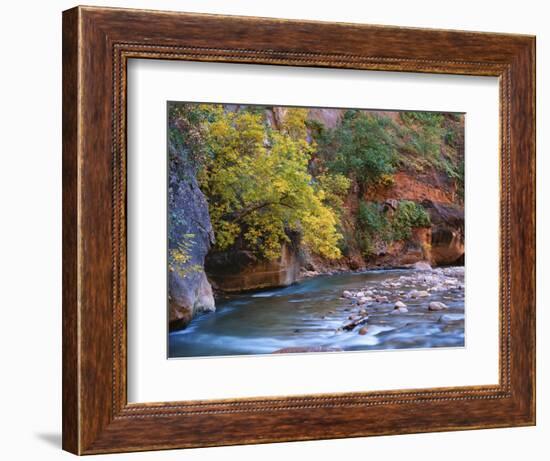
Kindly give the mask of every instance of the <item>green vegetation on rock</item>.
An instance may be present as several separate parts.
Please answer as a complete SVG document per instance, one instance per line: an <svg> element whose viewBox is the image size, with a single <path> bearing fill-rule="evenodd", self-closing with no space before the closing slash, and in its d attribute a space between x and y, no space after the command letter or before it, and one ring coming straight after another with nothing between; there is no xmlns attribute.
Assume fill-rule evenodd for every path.
<svg viewBox="0 0 550 461"><path fill-rule="evenodd" d="M368 186L376 184L394 172L397 159L397 149L398 145L396 139L397 129L391 119L355 110L348 110L344 114L341 124L333 130L328 130L318 124L314 124L314 138L318 146L318 154L326 169L332 172L338 173L356 181L362 190L366 190Z"/></svg>
<svg viewBox="0 0 550 461"><path fill-rule="evenodd" d="M361 201L359 205L357 216L357 237L363 254L368 257L375 253L375 246L376 242L381 242L388 243L394 241L409 239L411 237L413 228L430 227L430 218L428 214L421 205L411 201L403 200L398 202L395 210L381 204L373 202Z"/></svg>

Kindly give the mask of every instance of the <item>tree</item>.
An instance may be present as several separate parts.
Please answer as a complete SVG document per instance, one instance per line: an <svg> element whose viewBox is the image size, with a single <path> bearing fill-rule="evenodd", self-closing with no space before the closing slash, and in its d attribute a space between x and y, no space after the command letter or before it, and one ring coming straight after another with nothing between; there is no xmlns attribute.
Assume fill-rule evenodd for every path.
<svg viewBox="0 0 550 461"><path fill-rule="evenodd" d="M289 241L288 232L297 232L302 237L302 242L314 252L328 258L338 258L340 254L337 244L341 236L336 230L337 218L335 212L324 203L325 194L322 188L315 184L308 170L308 162L314 147L307 140L306 120L307 109L287 109L280 131L267 126L264 114L243 110L235 112L226 111L221 105L205 106L201 108L208 113L203 117L204 147L207 152L205 166L197 173L201 188L208 198L210 215L216 240L215 248L223 251L231 248L238 238L242 238L248 247L262 257L273 259L280 256L282 243Z"/></svg>
<svg viewBox="0 0 550 461"><path fill-rule="evenodd" d="M329 171L342 174L347 177L355 179L361 190L365 191L367 187L378 182L394 172L394 164L396 160L396 152L395 126L389 118L354 110L347 110L340 125L331 131L317 129L314 133L320 145L319 151Z"/></svg>

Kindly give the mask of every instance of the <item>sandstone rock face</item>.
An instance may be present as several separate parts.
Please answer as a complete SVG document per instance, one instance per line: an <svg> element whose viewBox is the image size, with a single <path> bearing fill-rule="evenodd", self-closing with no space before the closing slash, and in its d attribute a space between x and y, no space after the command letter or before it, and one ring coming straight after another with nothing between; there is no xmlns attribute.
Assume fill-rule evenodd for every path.
<svg viewBox="0 0 550 461"><path fill-rule="evenodd" d="M206 269L209 278L216 289L226 292L235 292L273 287L287 286L297 281L300 274L300 258L292 245L284 244L281 250L281 256L275 260L269 260L259 259L247 250L238 250L227 252L210 254L206 262Z"/></svg>
<svg viewBox="0 0 550 461"><path fill-rule="evenodd" d="M385 267L407 267L414 264L430 260L431 228L413 228L411 238L405 241L396 241L388 243L381 242L378 244L376 254L372 261L375 265Z"/></svg>
<svg viewBox="0 0 550 461"><path fill-rule="evenodd" d="M171 165L169 176L169 208L171 215L169 221L169 250L176 248L185 239L188 245L186 251L189 258L178 270L169 270L168 283L169 324L171 329L180 329L185 327L197 313L215 310L215 303L211 286L203 269L205 257L209 250L214 237L208 211L208 205L205 197L199 188L194 172L189 166L190 162L180 162L175 147L171 145L170 150Z"/></svg>
<svg viewBox="0 0 550 461"><path fill-rule="evenodd" d="M429 200L437 203L452 204L456 198L456 193L455 188L445 183L444 179L439 177L436 173L425 174L421 175L403 171L399 171L394 174L394 180L392 185L388 187L375 186L368 190L365 199L373 201L382 201L389 197L398 197L402 200L409 200L419 202L425 200Z"/></svg>
<svg viewBox="0 0 550 461"><path fill-rule="evenodd" d="M455 205L439 203L433 202L425 199L422 203L423 207L428 211L432 225L431 232L430 258L432 265L445 265L464 264L464 255L465 251L464 242L464 210Z"/></svg>

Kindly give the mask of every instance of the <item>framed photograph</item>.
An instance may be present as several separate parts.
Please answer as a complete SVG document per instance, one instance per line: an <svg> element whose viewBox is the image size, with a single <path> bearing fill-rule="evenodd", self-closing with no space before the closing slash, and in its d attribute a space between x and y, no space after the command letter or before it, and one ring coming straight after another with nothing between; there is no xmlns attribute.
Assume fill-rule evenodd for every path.
<svg viewBox="0 0 550 461"><path fill-rule="evenodd" d="M535 421L535 38L531 36L88 7L76 7L63 13L63 449L76 454L86 454L533 425Z"/></svg>

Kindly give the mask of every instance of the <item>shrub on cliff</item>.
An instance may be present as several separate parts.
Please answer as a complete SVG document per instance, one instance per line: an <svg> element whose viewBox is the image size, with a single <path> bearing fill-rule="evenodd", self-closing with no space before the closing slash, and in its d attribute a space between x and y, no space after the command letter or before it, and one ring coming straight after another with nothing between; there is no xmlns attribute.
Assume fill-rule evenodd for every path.
<svg viewBox="0 0 550 461"><path fill-rule="evenodd" d="M411 201L404 200L399 202L396 210L392 218L392 235L394 240L402 240L410 238L412 233L412 228L426 227L430 227L430 216L421 205Z"/></svg>
<svg viewBox="0 0 550 461"><path fill-rule="evenodd" d="M394 172L397 152L396 128L390 118L355 110L347 110L344 115L342 121L336 128L329 130L312 124L312 133L317 143L319 155L329 171L342 174L356 181L361 190L365 191L368 186L379 182L382 178L386 178Z"/></svg>
<svg viewBox="0 0 550 461"><path fill-rule="evenodd" d="M400 113L400 118L403 123L399 131L400 144L398 148L400 152L399 161L404 167L418 171L423 171L429 168L433 168L443 173L450 179L456 181L458 193L463 196L464 172L463 142L463 133L462 116L458 114L446 114L427 112L415 112L409 111Z"/></svg>
<svg viewBox="0 0 550 461"><path fill-rule="evenodd" d="M357 216L357 237L361 250L365 256L370 256L374 254L377 243L388 243L393 241L406 240L412 237L412 228L426 227L430 226L430 219L429 215L422 206L414 202L405 200L399 201L395 209L391 212L385 211L383 205L373 202L362 201L359 204Z"/></svg>

